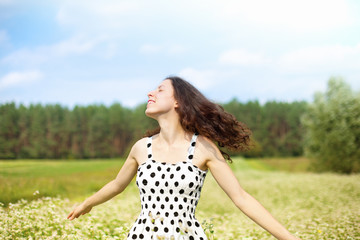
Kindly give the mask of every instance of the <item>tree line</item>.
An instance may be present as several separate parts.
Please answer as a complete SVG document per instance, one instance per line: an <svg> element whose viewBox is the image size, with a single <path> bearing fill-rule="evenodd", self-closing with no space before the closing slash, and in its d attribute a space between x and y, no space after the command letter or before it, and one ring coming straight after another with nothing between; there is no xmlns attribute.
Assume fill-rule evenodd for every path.
<svg viewBox="0 0 360 240"><path fill-rule="evenodd" d="M133 108L124 107L119 103L115 103L108 107L100 105L76 106L72 109L56 104L50 105L32 104L28 106L19 105L12 102L0 105L0 159L9 159L25 158L36 159L65 159L123 157L127 155L134 142L143 136L147 130L157 127L156 121L145 116L146 103ZM250 101L246 103L242 103L234 99L222 105L226 111L230 112L240 121L245 123L252 131L252 139L254 146L249 152L231 154L241 154L247 157L278 156L297 156L302 155L302 140L303 134L300 122L300 116L304 113L307 102L268 102L262 105L257 101Z"/></svg>
<svg viewBox="0 0 360 240"><path fill-rule="evenodd" d="M231 113L240 121L246 124L252 131L251 141L253 146L250 151L239 153L232 152L231 155L241 155L245 157L270 157L297 156L304 155L313 160L313 167L318 170L325 171L335 171L345 173L360 172L360 92L355 92L340 78L331 78L328 83L328 88L325 93L316 92L313 103L308 103L304 101L290 103L271 101L261 104L257 101L250 101L243 103L235 99L221 105L227 111ZM146 102L133 108L124 107L119 103L115 103L108 107L100 105L76 106L71 110L58 104L50 105L32 104L28 106L18 105L12 102L0 105L0 159L17 159L21 158L38 159L75 159L123 157L128 154L132 145L144 135L146 131L157 127L157 122L145 116Z"/></svg>

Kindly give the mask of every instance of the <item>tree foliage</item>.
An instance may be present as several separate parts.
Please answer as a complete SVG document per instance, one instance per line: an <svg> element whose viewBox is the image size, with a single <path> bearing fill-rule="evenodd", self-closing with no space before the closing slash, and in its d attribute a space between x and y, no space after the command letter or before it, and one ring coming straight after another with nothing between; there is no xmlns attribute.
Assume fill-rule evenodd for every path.
<svg viewBox="0 0 360 240"><path fill-rule="evenodd" d="M262 106L258 101L250 101L244 104L235 100L235 99L224 105L224 108L231 113L240 121L246 123L253 133L252 137L253 147L250 151L243 154L247 157L280 156L299 156L303 154L302 137L302 129L300 119L306 108L307 103L303 101L301 102L291 102L293 103L269 101Z"/></svg>
<svg viewBox="0 0 360 240"><path fill-rule="evenodd" d="M157 127L157 122L145 115L146 104L141 104L131 109L115 103L108 107L101 105L75 106L72 110L60 105L48 105L32 104L27 107L23 105L17 106L13 103L0 105L0 158L5 159L28 158L74 159L81 158L102 158L126 156L134 142L143 136L146 131ZM255 147L250 151L242 154L247 157L272 156L296 156L302 154L302 138L300 122L300 117L306 106L305 102L284 103L280 102L269 102L261 106L258 101L250 101L244 104L235 99L223 105L225 109L235 115L238 120L243 122L249 126L253 133L252 140Z"/></svg>
<svg viewBox="0 0 360 240"><path fill-rule="evenodd" d="M305 140L305 152L307 156L312 158L314 168L320 171L334 171L343 173L360 172L360 93L352 91L349 85L345 83L343 79L334 77L329 80L326 93L315 93L314 102L310 104L305 114L301 120L306 129Z"/></svg>

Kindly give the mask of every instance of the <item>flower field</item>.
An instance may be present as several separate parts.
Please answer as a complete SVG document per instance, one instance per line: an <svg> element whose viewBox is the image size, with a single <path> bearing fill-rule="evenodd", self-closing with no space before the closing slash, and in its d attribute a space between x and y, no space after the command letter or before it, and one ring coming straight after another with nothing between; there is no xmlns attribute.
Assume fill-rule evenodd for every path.
<svg viewBox="0 0 360 240"><path fill-rule="evenodd" d="M0 204L0 239L125 239L128 231L135 220L140 211L139 193L133 181L125 191L111 200L101 205L94 207L90 213L72 221L65 219L73 207L95 191L93 182L90 189L87 185L89 176L97 176L99 182L96 186L100 187L116 176L118 163L110 163L105 161L101 164L109 167L113 170L96 168L97 172L89 166L99 162L87 162L88 169L81 168L85 172L67 171L60 170L69 167L68 163L62 162L56 174L44 175L47 171L42 171L27 179L17 173L16 167L9 167L12 163L0 162L0 177L1 183L0 194L6 193L11 194L10 187L15 192L25 191L24 187L33 191L32 196L27 195L22 199L15 202ZM321 174L301 172L294 173L269 170L256 170L246 161L240 159L235 161L231 166L244 189L257 199L277 219L294 234L302 239L360 239L360 175L343 175L327 173ZM254 223L235 207L227 196L217 185L209 172L206 179L201 198L197 209L196 216L203 226L209 239L229 240L234 239L276 239ZM58 196L45 197L42 191L47 181L52 187L53 182L75 185L66 193L67 187L54 185L54 191ZM93 190L86 193L75 191L74 186ZM21 171L26 175L26 165L22 164ZM19 180L24 181L29 181L32 185L20 184ZM109 178L99 177L104 175L101 171L106 172ZM35 191L29 186L38 187ZM77 169L75 164L70 169ZM36 164L43 165L39 160ZM78 193L73 195L71 191Z"/></svg>

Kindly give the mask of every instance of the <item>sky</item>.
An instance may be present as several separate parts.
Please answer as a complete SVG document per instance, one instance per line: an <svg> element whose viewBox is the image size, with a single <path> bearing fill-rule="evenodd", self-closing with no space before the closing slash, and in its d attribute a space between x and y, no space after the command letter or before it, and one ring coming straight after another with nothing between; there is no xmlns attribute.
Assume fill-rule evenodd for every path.
<svg viewBox="0 0 360 240"><path fill-rule="evenodd" d="M224 103L235 98L242 102L258 100L262 103L269 101L312 101L316 91L325 92L330 76L341 77L357 92L360 88L360 0L305 0L299 1L277 0L226 0L199 0L193 1L147 0L58 0L48 1L32 0L0 0L0 104L15 102L19 104L60 104L71 108L77 105L104 104L108 106L116 102L128 107L133 107L147 101L147 93L158 86L168 75L177 75L190 82L211 100Z"/></svg>

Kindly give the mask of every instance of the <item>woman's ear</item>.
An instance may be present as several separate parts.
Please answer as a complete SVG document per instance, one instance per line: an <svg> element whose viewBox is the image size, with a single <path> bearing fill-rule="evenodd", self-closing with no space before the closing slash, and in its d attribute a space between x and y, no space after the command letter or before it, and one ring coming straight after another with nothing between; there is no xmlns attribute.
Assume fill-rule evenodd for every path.
<svg viewBox="0 0 360 240"><path fill-rule="evenodd" d="M177 107L179 106L177 101L175 101L174 106L175 108L179 108Z"/></svg>

